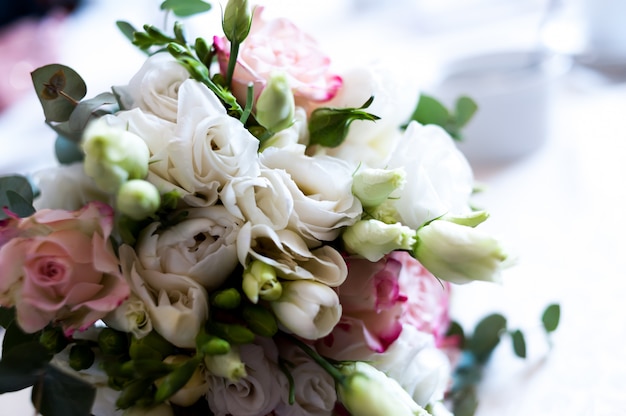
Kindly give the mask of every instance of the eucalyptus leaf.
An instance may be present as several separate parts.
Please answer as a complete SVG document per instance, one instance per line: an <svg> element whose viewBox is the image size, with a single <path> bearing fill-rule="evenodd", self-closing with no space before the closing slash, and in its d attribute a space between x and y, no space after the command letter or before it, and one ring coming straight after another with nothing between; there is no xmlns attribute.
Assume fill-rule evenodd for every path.
<svg viewBox="0 0 626 416"><path fill-rule="evenodd" d="M453 411L455 416L473 416L478 408L478 398L476 390L474 386L470 386L455 394L453 401Z"/></svg>
<svg viewBox="0 0 626 416"><path fill-rule="evenodd" d="M526 358L526 345L525 338L523 334L520 330L516 330L511 333L512 340L513 344L513 348L516 355L521 358Z"/></svg>
<svg viewBox="0 0 626 416"><path fill-rule="evenodd" d="M26 177L19 175L10 175L8 176L0 177L0 207L6 207L12 212L22 217L28 216L33 212L32 205L34 194L32 185ZM8 217L7 214L2 210L0 210L0 220Z"/></svg>
<svg viewBox="0 0 626 416"><path fill-rule="evenodd" d="M39 333L30 334L23 331L16 320L15 320L6 327L6 331L3 338L2 343L2 351L8 351L14 348L19 348L23 344L29 344L33 342L38 342L39 338Z"/></svg>
<svg viewBox="0 0 626 416"><path fill-rule="evenodd" d="M548 333L552 332L556 330L559 324L560 320L560 304L550 304L544 311L542 317L542 323L544 328Z"/></svg>
<svg viewBox="0 0 626 416"><path fill-rule="evenodd" d="M126 38L132 42L134 38L134 33L137 32L136 28L131 24L129 22L118 20L120 21L116 21L116 25L120 31Z"/></svg>
<svg viewBox="0 0 626 416"><path fill-rule="evenodd" d="M176 16L181 17L187 17L196 14L208 11L211 9L211 5L201 0L166 0L161 4L160 8L163 10L171 10Z"/></svg>
<svg viewBox="0 0 626 416"><path fill-rule="evenodd" d="M446 334L446 337L458 337L459 343L459 348L463 349L465 344L465 336L463 328L458 322L454 321L450 323L450 325Z"/></svg>
<svg viewBox="0 0 626 416"><path fill-rule="evenodd" d="M470 340L469 344L469 348L476 357L478 361L485 362L489 357L494 348L498 345L502 333L506 328L506 318L499 314L490 314L478 323Z"/></svg>
<svg viewBox="0 0 626 416"><path fill-rule="evenodd" d="M56 157L60 164L70 164L84 160L84 154L80 146L76 141L68 139L63 136L58 136L55 142L54 148Z"/></svg>
<svg viewBox="0 0 626 416"><path fill-rule="evenodd" d="M422 124L433 124L441 126L446 126L449 122L451 117L450 113L446 107L434 97L424 94L422 94L419 99L417 106L411 118L411 120L417 121Z"/></svg>
<svg viewBox="0 0 626 416"><path fill-rule="evenodd" d="M465 96L462 96L457 99L455 107L455 124L458 130L459 129L465 126L471 119L478 109L476 102L469 97Z"/></svg>
<svg viewBox="0 0 626 416"><path fill-rule="evenodd" d="M74 131L84 131L85 127L91 120L107 114L111 114L115 112L119 109L115 95L109 92L104 92L91 99L85 100L79 103L69 118L69 127Z"/></svg>
<svg viewBox="0 0 626 416"><path fill-rule="evenodd" d="M20 345L16 347L3 350L2 360L0 360L0 394L8 392L18 391L31 386L40 378L51 358L51 354L37 341L32 341Z"/></svg>
<svg viewBox="0 0 626 416"><path fill-rule="evenodd" d="M15 310L14 308L10 308L0 307L0 326L1 326L6 329L15 319Z"/></svg>
<svg viewBox="0 0 626 416"><path fill-rule="evenodd" d="M33 84L38 98L42 105L45 117L47 121L60 122L67 121L78 102L86 95L87 89L85 82L76 71L66 66L58 64L50 64L39 68L31 73Z"/></svg>
<svg viewBox="0 0 626 416"><path fill-rule="evenodd" d="M32 205L32 202L27 201L23 196L14 191L11 190L6 192L6 196L8 201L8 206L11 211L20 217L23 218L27 217L35 213L35 209Z"/></svg>
<svg viewBox="0 0 626 416"><path fill-rule="evenodd" d="M96 390L93 386L79 378L58 369L52 365L48 364L45 368L43 375L33 387L32 400L35 406L43 416L82 416L89 415L95 399Z"/></svg>

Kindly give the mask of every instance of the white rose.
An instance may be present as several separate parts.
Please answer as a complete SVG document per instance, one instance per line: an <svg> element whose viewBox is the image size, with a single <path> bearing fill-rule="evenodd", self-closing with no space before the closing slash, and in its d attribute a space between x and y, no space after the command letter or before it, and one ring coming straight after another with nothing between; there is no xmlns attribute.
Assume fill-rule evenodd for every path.
<svg viewBox="0 0 626 416"><path fill-rule="evenodd" d="M404 225L417 230L426 222L445 214L462 214L470 211L469 200L474 184L472 171L466 159L456 147L452 139L441 127L433 125L424 126L411 121L402 139L394 150L388 163L389 169L405 167L407 181L402 191L391 195L391 201Z"/></svg>
<svg viewBox="0 0 626 416"><path fill-rule="evenodd" d="M309 250L302 238L292 231L288 230L274 230L269 226L262 224L253 225L247 222L240 230L237 241L237 252L239 261L243 266L247 266L251 258L258 260L276 269L277 275L283 278L293 280L315 280L330 286L338 286L345 281L347 274L347 267L341 254L333 248L325 245L313 250Z"/></svg>
<svg viewBox="0 0 626 416"><path fill-rule="evenodd" d="M39 197L34 201L34 205L37 210L46 208L51 209L59 209L71 211L81 209L87 202L97 200L105 202L109 202L110 196L98 188L92 178L88 177L84 171L83 163L74 163L70 165L61 165L53 168L45 169L36 173L34 179L41 193Z"/></svg>
<svg viewBox="0 0 626 416"><path fill-rule="evenodd" d="M133 291L146 305L154 329L167 340L176 346L183 348L195 348L195 338L201 327L208 318L208 297L205 289L187 276L144 269L132 248L126 245L122 245L119 250L119 255L123 273Z"/></svg>
<svg viewBox="0 0 626 416"><path fill-rule="evenodd" d="M276 230L286 228L294 205L293 199L285 183L285 171L262 168L258 177L243 177L235 178L227 183L220 194L220 198L223 204L230 213L253 224L265 224Z"/></svg>
<svg viewBox="0 0 626 416"><path fill-rule="evenodd" d="M419 99L418 87L400 82L403 77L395 76L387 69L375 64L370 66L353 69L342 75L343 84L335 97L324 105L325 107L354 108L361 107L370 97L374 97L373 103L365 111L381 118L375 122L357 120L352 123L345 141L339 147L318 149L320 152L346 160L354 166L361 164L376 168L383 168L390 152L401 135L399 127L409 119Z"/></svg>
<svg viewBox="0 0 626 416"><path fill-rule="evenodd" d="M337 238L342 227L354 224L360 217L362 213L362 207L360 202L352 193L352 177L353 169L346 163L338 159L326 156L310 157L299 151L300 146L296 147L292 146L287 148L270 148L261 153L261 163L271 169L282 169L291 177L286 183L294 201L294 208L289 223L289 228L299 233L311 247L319 245L319 241L331 241Z"/></svg>
<svg viewBox="0 0 626 416"><path fill-rule="evenodd" d="M271 308L279 322L289 331L300 337L310 340L316 340L328 335L339 321L342 310L337 293L328 286L314 281L304 280L282 282L282 296L276 301L271 302Z"/></svg>
<svg viewBox="0 0 626 416"><path fill-rule="evenodd" d="M276 413L282 416L330 416L334 408L337 397L334 379L304 352L299 348L291 344L281 345L281 357L287 362L289 372L293 378L295 398L295 401L292 405L287 402L282 403L276 408Z"/></svg>
<svg viewBox="0 0 626 416"><path fill-rule="evenodd" d="M139 108L171 122L176 122L178 107L177 103L180 84L190 78L188 71L168 53L164 52L153 55L146 60L138 72L131 79L128 85L114 88L115 93L119 95L124 109Z"/></svg>
<svg viewBox="0 0 626 416"><path fill-rule="evenodd" d="M207 397L211 411L217 416L235 415L240 416L253 416L266 415L272 412L281 400L281 396L287 393L288 384L285 376L277 365L277 352L272 340L263 340L263 346L254 344L247 344L239 347L241 358L246 365L247 376L236 381L232 381L221 377L209 376L209 391Z"/></svg>
<svg viewBox="0 0 626 416"><path fill-rule="evenodd" d="M220 286L238 264L236 244L238 233L242 222L228 213L223 206L216 205L210 207L186 209L184 219L172 226L161 229L159 223L152 223L143 230L136 245L137 255L143 269L186 276L198 283L209 291L213 290Z"/></svg>
<svg viewBox="0 0 626 416"><path fill-rule="evenodd" d="M425 406L432 401L442 400L450 379L450 362L444 353L435 347L433 337L429 334L421 332L411 325L404 325L399 338L383 353L373 355L365 360L395 380L407 391L420 406Z"/></svg>

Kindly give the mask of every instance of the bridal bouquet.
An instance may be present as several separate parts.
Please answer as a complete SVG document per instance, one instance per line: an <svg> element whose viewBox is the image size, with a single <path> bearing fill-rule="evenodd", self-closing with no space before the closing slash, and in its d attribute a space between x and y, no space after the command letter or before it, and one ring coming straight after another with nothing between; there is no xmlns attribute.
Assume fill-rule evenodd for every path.
<svg viewBox="0 0 626 416"><path fill-rule="evenodd" d="M459 100L455 114L438 124L424 124L424 100L397 85L376 67L363 67L337 74L315 40L286 19L269 20L243 0L230 0L223 11L222 34L189 42L182 23L176 22L171 33L146 24L141 30L119 21L119 26L149 57L127 84L87 99L85 83L73 69L55 63L33 71L33 81L49 126L59 134L55 147L60 165L28 178L17 175L2 178L0 234L0 323L6 329L0 366L0 391L7 392L33 386L33 404L42 415L386 415L448 415L444 401L452 386L451 375L462 341L448 314L451 284L497 280L508 257L498 241L477 227L488 213L471 209L472 171L452 139L475 109L470 99ZM161 7L182 17L210 8L204 1L165 1Z"/></svg>

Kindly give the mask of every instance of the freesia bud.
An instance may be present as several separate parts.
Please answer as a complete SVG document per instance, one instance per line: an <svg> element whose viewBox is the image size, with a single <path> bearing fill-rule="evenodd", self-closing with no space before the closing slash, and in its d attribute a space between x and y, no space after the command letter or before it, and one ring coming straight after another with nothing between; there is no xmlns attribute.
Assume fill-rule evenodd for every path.
<svg viewBox="0 0 626 416"><path fill-rule="evenodd" d="M209 373L219 377L223 377L235 382L247 375L245 365L241 360L241 359L238 347L234 346L228 353L221 355L208 355L204 357L204 363Z"/></svg>
<svg viewBox="0 0 626 416"><path fill-rule="evenodd" d="M211 304L217 308L226 309L232 309L236 308L240 305L241 301L241 296L238 290L234 288L227 289L214 292L211 296Z"/></svg>
<svg viewBox="0 0 626 416"><path fill-rule="evenodd" d="M121 355L126 353L129 347L128 344L127 335L120 331L115 330L111 328L103 328L98 335L98 345L103 354L108 355Z"/></svg>
<svg viewBox="0 0 626 416"><path fill-rule="evenodd" d="M341 366L340 370L346 377L345 382L338 384L338 396L340 401L351 414L362 416L427 416L428 412L421 408L403 388L397 382L369 364L357 361Z"/></svg>
<svg viewBox="0 0 626 416"><path fill-rule="evenodd" d="M232 42L242 43L248 35L249 33L252 21L252 10L247 0L229 0L225 8L222 26L225 35L228 40Z"/></svg>
<svg viewBox="0 0 626 416"><path fill-rule="evenodd" d="M55 354L63 350L68 344L68 340L66 336L65 336L61 327L54 327L47 329L43 330L41 334L39 339L39 343L45 347L49 351Z"/></svg>
<svg viewBox="0 0 626 416"><path fill-rule="evenodd" d="M465 283L476 280L487 281L500 281L500 270L505 266L508 256L499 242L491 236L477 229L447 221L435 220L419 229L417 233L417 241L414 251L414 256L434 275L440 279L459 284Z"/></svg>
<svg viewBox="0 0 626 416"><path fill-rule="evenodd" d="M272 301L277 299L281 296L282 290L281 284L278 280L275 269L271 266L258 260L254 260L248 265L243 274L242 289L250 301L256 304L259 298L265 300Z"/></svg>
<svg viewBox="0 0 626 416"><path fill-rule="evenodd" d="M260 305L248 305L243 308L242 316L247 325L254 333L264 337L273 337L278 330L278 325L275 317L272 312Z"/></svg>
<svg viewBox="0 0 626 416"><path fill-rule="evenodd" d="M211 325L211 332L215 333L218 336L223 338L232 343L237 344L245 344L250 343L254 340L255 336L253 332L249 329L242 325L236 324L230 324L218 322L213 322Z"/></svg>
<svg viewBox="0 0 626 416"><path fill-rule="evenodd" d="M155 331L153 331L140 338L133 336L131 339L130 346L128 351L131 358L134 359L147 359L151 358L161 360L174 353L174 346L171 344Z"/></svg>
<svg viewBox="0 0 626 416"><path fill-rule="evenodd" d="M138 136L130 132L114 126L110 126L104 118L99 118L88 125L84 133L82 141L82 148L85 153L84 166L85 173L93 179L98 187L109 193L113 193L125 182L130 179L142 179L148 174L149 150L145 142Z"/></svg>
<svg viewBox="0 0 626 416"><path fill-rule="evenodd" d="M256 106L256 120L269 131L275 133L285 129L294 123L295 106L294 97L285 74L281 73L273 73L259 97Z"/></svg>
<svg viewBox="0 0 626 416"><path fill-rule="evenodd" d="M392 192L403 187L406 181L406 171L401 167L392 170L367 168L358 170L353 177L352 192L361 202L364 207L374 207L379 205L385 201Z"/></svg>
<svg viewBox="0 0 626 416"><path fill-rule="evenodd" d="M201 366L196 366L191 376L185 384L175 393L168 398L169 402L180 406L187 407L193 404L207 392L207 382L202 372ZM167 364L182 365L190 360L190 357L183 355L173 355L167 357L163 362ZM162 383L162 379L158 379L155 382L158 390Z"/></svg>
<svg viewBox="0 0 626 416"><path fill-rule="evenodd" d="M140 179L136 179L123 183L117 192L117 209L122 213L136 220L142 220L154 214L160 206L160 195L156 187L149 182Z"/></svg>
<svg viewBox="0 0 626 416"><path fill-rule="evenodd" d="M373 219L362 220L347 228L342 236L346 250L352 253L357 254L373 262L380 260L383 256L395 250L411 250L415 243L415 231L410 228L399 223L389 224Z"/></svg>
<svg viewBox="0 0 626 416"><path fill-rule="evenodd" d="M125 410L121 416L143 416L147 415L154 416L174 416L174 412L170 405L165 403L160 404L155 406L148 407L138 406L134 406Z"/></svg>
<svg viewBox="0 0 626 416"><path fill-rule="evenodd" d="M171 398L189 383L197 370L200 363L199 358L195 357L192 358L184 357L185 359L172 371L164 377L158 380L158 383L154 398L156 403L161 403Z"/></svg>
<svg viewBox="0 0 626 416"><path fill-rule="evenodd" d="M271 307L278 321L288 330L296 335L309 340L315 340L328 335L339 321L342 309L337 293L327 285L311 280L297 280L283 282L283 294L277 301L271 302Z"/></svg>

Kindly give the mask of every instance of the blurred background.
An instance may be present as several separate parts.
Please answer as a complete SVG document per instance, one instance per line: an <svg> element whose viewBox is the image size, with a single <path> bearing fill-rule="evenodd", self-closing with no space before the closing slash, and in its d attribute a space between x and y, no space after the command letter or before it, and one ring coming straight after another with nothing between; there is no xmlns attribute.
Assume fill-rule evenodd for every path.
<svg viewBox="0 0 626 416"><path fill-rule="evenodd" d="M505 272L503 285L473 283L454 290L453 317L469 327L487 313L500 312L508 317L510 327L523 329L527 335L528 359L516 359L506 341L493 356L479 391L480 401L477 416L514 415L622 415L626 402L622 387L626 369L623 346L626 342L626 255L626 215L626 2L622 0L301 0L260 0L269 16L286 16L315 37L331 57L338 70L361 65L387 65L397 78L452 105L457 96L467 93L478 101L480 111L468 125L464 142L460 146L474 167L477 182L485 188L474 201L493 215L483 226L501 238L518 257L518 264ZM145 59L118 31L114 22L120 18L140 27L143 23L164 24L158 0L41 0L21 1L1 0L0 11L0 174L30 173L53 164L54 133L46 127L30 81L30 70L53 61L73 67L87 81L89 97L128 81ZM221 32L218 2L211 13L187 21L189 35L208 37ZM551 301L562 304L562 325L552 337L552 346L544 339L539 314ZM30 414L27 392L0 396L0 414Z"/></svg>

